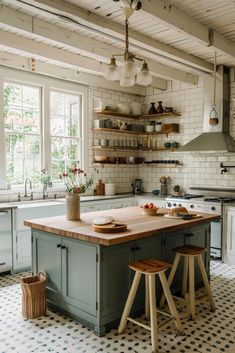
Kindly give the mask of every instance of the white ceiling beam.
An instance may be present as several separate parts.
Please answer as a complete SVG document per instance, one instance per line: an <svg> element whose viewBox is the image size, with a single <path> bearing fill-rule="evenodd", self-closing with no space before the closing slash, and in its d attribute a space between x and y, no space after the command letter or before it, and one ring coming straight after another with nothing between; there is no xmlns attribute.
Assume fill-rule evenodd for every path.
<svg viewBox="0 0 235 353"><path fill-rule="evenodd" d="M0 50L0 66L4 66L26 71L34 73L48 76L86 85L108 89L136 95L145 96L146 94L146 88L142 87L136 85L128 88L120 86L118 82L111 82L106 80L102 77L100 77L82 72L61 67L56 65L50 64L36 60L35 64L33 66L31 58L29 58L10 53L2 52Z"/></svg>
<svg viewBox="0 0 235 353"><path fill-rule="evenodd" d="M37 0L35 1L30 1L31 5L37 5L61 15L67 16L80 23L83 29L91 32L94 31L102 32L104 36L112 36L123 43L125 35L125 29L123 25L117 24L109 20L73 5L65 2L62 0ZM190 66L190 68L194 67L207 72L212 72L213 70L212 64L194 56L186 53L166 44L160 42L135 31L130 30L129 33L130 47L132 50L136 49L144 51L145 50L149 50L153 53L164 55L165 60L170 60L177 61L178 64L182 63ZM182 81L187 82L195 84L196 75L188 74L186 72L186 81L183 78ZM20 3L22 8L28 8L33 10L32 6ZM41 15L51 17L51 14L47 14L43 10ZM169 65L165 65L165 68L169 69ZM165 74L165 70L163 70L162 78ZM178 78L172 78L172 79L181 80ZM159 72L160 77L161 72Z"/></svg>
<svg viewBox="0 0 235 353"><path fill-rule="evenodd" d="M181 11L169 3L159 0L161 1L143 1L143 7L142 9L145 13L154 17L158 20L160 20L165 24L188 36L197 40L208 46L212 46L213 48L229 55L235 58L235 44L220 34L213 30L211 33L211 41L210 38L210 29L206 26L194 19L184 12Z"/></svg>
<svg viewBox="0 0 235 353"><path fill-rule="evenodd" d="M112 89L111 87L118 89L120 86L119 82L115 82L112 86L112 82L107 80L103 78L103 72L104 66L99 62L95 60L82 56L78 54L69 52L65 50L53 47L47 44L42 43L35 41L31 39L25 38L16 34L0 30L0 46L7 51L15 50L14 51L16 54L17 50L19 55L28 57L30 56L35 58L40 61L41 60L48 60L58 65L64 66L65 64L75 70L99 76L107 83L106 88ZM167 90L167 81L156 77L153 77L152 87L162 90ZM125 92L126 92L131 89L126 87ZM97 81L98 82L94 75L94 82Z"/></svg>
<svg viewBox="0 0 235 353"><path fill-rule="evenodd" d="M70 65L81 69L86 72L96 74L102 74L101 64L97 61L77 54L71 53L62 49L56 48L44 43L40 43L32 39L29 39L19 35L1 30L0 31L0 45L17 50L29 53L33 56L40 58L52 60L56 62L66 63Z"/></svg>
<svg viewBox="0 0 235 353"><path fill-rule="evenodd" d="M35 34L40 37L54 42L61 45L65 46L69 49L74 48L78 49L85 56L107 62L114 52L118 52L118 49L106 44L71 31L58 26L22 13L22 14L15 10L4 7L3 6L0 10L0 21L11 28L20 30L35 36ZM177 69L171 68L170 67L151 60L147 60L151 74L164 77L168 79L174 79L193 84L197 84L197 78L195 75L189 74ZM162 80L163 79L155 78L150 86L161 89L166 89L167 83ZM121 64L123 60L119 60ZM96 60L96 67L98 63Z"/></svg>

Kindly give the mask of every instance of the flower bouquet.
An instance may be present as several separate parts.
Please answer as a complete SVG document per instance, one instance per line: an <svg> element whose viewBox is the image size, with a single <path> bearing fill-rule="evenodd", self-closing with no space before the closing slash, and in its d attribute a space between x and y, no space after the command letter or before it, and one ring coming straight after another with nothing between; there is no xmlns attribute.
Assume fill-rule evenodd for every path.
<svg viewBox="0 0 235 353"><path fill-rule="evenodd" d="M68 194L82 194L86 192L92 185L94 182L94 177L92 176L87 176L87 174L81 169L76 167L72 167L74 168L70 168L67 172L64 172L61 176L60 174L60 178L64 180L64 183L66 187Z"/></svg>
<svg viewBox="0 0 235 353"><path fill-rule="evenodd" d="M86 192L92 185L94 181L94 176L88 176L82 169L75 167L71 167L68 171L63 173L59 178L63 179L67 190L66 203L66 215L68 220L80 220L80 195Z"/></svg>

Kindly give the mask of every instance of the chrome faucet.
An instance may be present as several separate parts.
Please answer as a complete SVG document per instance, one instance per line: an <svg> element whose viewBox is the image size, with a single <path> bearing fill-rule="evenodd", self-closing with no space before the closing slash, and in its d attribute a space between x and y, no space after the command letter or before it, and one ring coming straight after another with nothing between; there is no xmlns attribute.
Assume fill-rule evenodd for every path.
<svg viewBox="0 0 235 353"><path fill-rule="evenodd" d="M46 199L48 197L47 186L48 185L43 185L43 199Z"/></svg>
<svg viewBox="0 0 235 353"><path fill-rule="evenodd" d="M27 183L29 180L29 186L31 190L32 188L32 182L30 178L28 176L25 180L24 187L25 185L25 193L24 197L28 197L27 188Z"/></svg>

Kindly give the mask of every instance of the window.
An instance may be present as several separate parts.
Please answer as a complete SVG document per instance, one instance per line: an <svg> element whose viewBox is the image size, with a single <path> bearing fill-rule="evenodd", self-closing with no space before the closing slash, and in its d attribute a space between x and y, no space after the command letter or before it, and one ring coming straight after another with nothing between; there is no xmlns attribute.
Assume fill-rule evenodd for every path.
<svg viewBox="0 0 235 353"><path fill-rule="evenodd" d="M6 154L6 179L8 184L23 184L24 180L28 175L35 182L38 180L41 168L41 89L37 87L8 82L4 82L3 90L4 94L3 100L4 122L4 126Z"/></svg>
<svg viewBox="0 0 235 353"><path fill-rule="evenodd" d="M81 122L81 95L74 95L57 91L50 91L50 124L51 146L51 169L52 179L55 181L59 181L59 175L65 170L67 166L76 165L77 161L81 159L80 144Z"/></svg>

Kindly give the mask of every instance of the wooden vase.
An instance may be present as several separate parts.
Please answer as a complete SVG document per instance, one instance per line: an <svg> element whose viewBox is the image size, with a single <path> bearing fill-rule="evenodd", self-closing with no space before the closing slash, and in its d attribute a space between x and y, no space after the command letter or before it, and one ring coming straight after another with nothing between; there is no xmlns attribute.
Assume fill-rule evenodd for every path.
<svg viewBox="0 0 235 353"><path fill-rule="evenodd" d="M67 220L80 220L80 195L76 193L72 193L74 194L68 194L66 197L66 216Z"/></svg>

